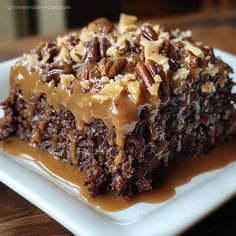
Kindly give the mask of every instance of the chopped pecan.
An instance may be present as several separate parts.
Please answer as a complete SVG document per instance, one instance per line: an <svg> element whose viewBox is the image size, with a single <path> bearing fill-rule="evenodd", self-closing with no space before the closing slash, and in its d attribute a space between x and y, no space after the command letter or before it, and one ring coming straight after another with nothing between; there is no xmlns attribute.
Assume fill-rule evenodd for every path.
<svg viewBox="0 0 236 236"><path fill-rule="evenodd" d="M160 52L163 56L175 59L178 59L179 58L179 54L178 56L177 52L172 44L169 44L171 43L167 41L167 42L164 43L161 50L160 51Z"/></svg>
<svg viewBox="0 0 236 236"><path fill-rule="evenodd" d="M142 33L141 33L136 37L135 41L135 45L140 46L141 45L141 41L146 40L150 40Z"/></svg>
<svg viewBox="0 0 236 236"><path fill-rule="evenodd" d="M111 22L106 18L99 18L95 20L90 23L90 25L94 24L96 26L100 33L108 34L109 33L113 30L114 26L112 22Z"/></svg>
<svg viewBox="0 0 236 236"><path fill-rule="evenodd" d="M48 52L49 56L49 57L45 63L48 62L49 62L49 63L53 61L53 59L57 54L58 56L59 51L60 51L58 47L55 42L50 42L52 43L40 43L36 48L33 53L37 55L39 60L42 60L47 54Z"/></svg>
<svg viewBox="0 0 236 236"><path fill-rule="evenodd" d="M140 53L140 59L143 61L145 61L145 55L143 47L142 48L142 49Z"/></svg>
<svg viewBox="0 0 236 236"><path fill-rule="evenodd" d="M91 80L89 81L100 78L101 76L101 75L100 71L96 68L91 68L90 70L89 68L88 75L88 80Z"/></svg>
<svg viewBox="0 0 236 236"><path fill-rule="evenodd" d="M100 54L102 58L105 57L106 57L106 52L110 45L110 43L106 37L100 37L99 40L99 48Z"/></svg>
<svg viewBox="0 0 236 236"><path fill-rule="evenodd" d="M110 68L108 73L108 77L113 77L119 73L124 67L127 63L127 59L123 57L118 57L114 62Z"/></svg>
<svg viewBox="0 0 236 236"><path fill-rule="evenodd" d="M99 42L97 37L94 37L91 42L90 42L88 46L87 51L85 58L86 61L93 63L97 61L98 57Z"/></svg>
<svg viewBox="0 0 236 236"><path fill-rule="evenodd" d="M79 39L79 38L74 37L76 36L71 35L68 40L72 46L74 46L78 44L80 40Z"/></svg>
<svg viewBox="0 0 236 236"><path fill-rule="evenodd" d="M169 57L169 63L171 71L176 71L180 68L180 64L178 63L177 58L179 58L179 57L175 49L174 50L174 46L167 41L168 42L165 42L160 52L163 56L168 57Z"/></svg>
<svg viewBox="0 0 236 236"><path fill-rule="evenodd" d="M162 49L161 48L160 52L163 56L167 57L170 49L170 41L169 43L168 41L164 43Z"/></svg>
<svg viewBox="0 0 236 236"><path fill-rule="evenodd" d="M58 77L62 74L73 74L74 70L73 72L72 65L70 64L63 64L53 63L44 69L42 79L45 82L51 82L49 81L54 80L55 85L57 86L57 85L60 81L60 77Z"/></svg>
<svg viewBox="0 0 236 236"><path fill-rule="evenodd" d="M126 40L125 39L125 43L119 47L119 49L120 55L121 55L129 51L130 46L130 42Z"/></svg>
<svg viewBox="0 0 236 236"><path fill-rule="evenodd" d="M186 51L184 52L185 60L188 59L188 62L191 68L195 68L198 67L200 61L198 57L196 57L193 53L189 51Z"/></svg>

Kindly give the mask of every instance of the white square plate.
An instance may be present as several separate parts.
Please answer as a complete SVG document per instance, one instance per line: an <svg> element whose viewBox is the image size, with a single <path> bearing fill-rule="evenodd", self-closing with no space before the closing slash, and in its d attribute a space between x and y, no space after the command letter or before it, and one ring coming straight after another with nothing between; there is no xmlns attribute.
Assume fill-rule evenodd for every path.
<svg viewBox="0 0 236 236"><path fill-rule="evenodd" d="M78 194L77 190L52 178L45 171L35 164L28 160L10 158L4 154L0 152L0 180L4 183L48 214L76 235L91 236L119 236L117 235L138 236L171 235L180 233L202 218L218 206L222 204L231 197L236 194L236 161L223 168L202 174L193 178L190 182L175 189L176 193L173 197L163 203L153 204L140 203L121 211L115 212L107 212L86 204L75 196ZM0 64L0 100L6 99L8 93L8 79L10 68L16 60L12 60ZM220 50L215 50L216 55L222 58L236 70L236 57Z"/></svg>

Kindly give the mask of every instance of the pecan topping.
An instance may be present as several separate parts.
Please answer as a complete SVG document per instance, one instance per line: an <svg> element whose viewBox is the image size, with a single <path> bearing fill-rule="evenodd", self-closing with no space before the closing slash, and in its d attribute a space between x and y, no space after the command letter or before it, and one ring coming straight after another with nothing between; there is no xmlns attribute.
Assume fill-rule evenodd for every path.
<svg viewBox="0 0 236 236"><path fill-rule="evenodd" d="M145 63L141 62L139 62L138 64L137 62L136 69L135 67L137 75L142 79L146 87L149 88L154 84L154 80L153 80L152 76L146 66Z"/></svg>
<svg viewBox="0 0 236 236"><path fill-rule="evenodd" d="M109 70L108 75L108 77L113 77L119 73L124 67L127 63L127 59L123 57L118 57L114 62Z"/></svg>
<svg viewBox="0 0 236 236"><path fill-rule="evenodd" d="M106 57L106 52L110 45L110 43L107 39L106 37L101 37L99 40L99 46L100 54L102 58L105 57Z"/></svg>
<svg viewBox="0 0 236 236"><path fill-rule="evenodd" d="M114 26L112 22L111 22L106 18L98 18L100 19L96 19L96 20L91 22L90 24L94 24L96 26L100 33L108 34L109 33L113 30Z"/></svg>
<svg viewBox="0 0 236 236"><path fill-rule="evenodd" d="M95 36L89 44L87 50L86 57L85 55L86 61L87 61L92 63L93 61L93 63L97 61L98 55L99 42L97 37L96 38Z"/></svg>
<svg viewBox="0 0 236 236"><path fill-rule="evenodd" d="M51 82L49 81L54 80L56 87L60 80L59 75L62 74L73 74L72 64L59 64L55 63L45 68L43 73L42 80L46 82Z"/></svg>

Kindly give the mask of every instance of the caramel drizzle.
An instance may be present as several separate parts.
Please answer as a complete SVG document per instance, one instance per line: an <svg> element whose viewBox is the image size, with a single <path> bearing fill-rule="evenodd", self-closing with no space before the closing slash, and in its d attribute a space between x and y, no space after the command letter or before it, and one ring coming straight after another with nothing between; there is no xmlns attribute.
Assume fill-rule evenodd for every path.
<svg viewBox="0 0 236 236"><path fill-rule="evenodd" d="M169 164L167 168L161 168L156 180L157 184L153 190L148 192L142 193L134 197L132 200L128 201L111 193L107 193L101 194L95 197L91 197L86 187L83 185L84 173L79 171L77 167L73 166L54 158L49 154L27 143L20 140L15 137L12 137L0 143L0 152L5 152L13 157L22 159L27 158L35 162L45 170L50 175L61 181L79 189L81 198L85 199L89 204L107 211L118 211L129 207L138 203L159 203L167 200L175 194L175 188L189 182L194 176L223 167L231 163L236 163L236 159L235 150L236 140L232 140L224 144L217 147L207 154L200 158L191 158L191 157L175 161Z"/></svg>
<svg viewBox="0 0 236 236"><path fill-rule="evenodd" d="M116 164L119 164L124 153L124 145L127 134L133 130L139 118L139 114L144 106L148 104L157 104L158 101L153 100L154 99L145 89L141 89L142 93L139 99L138 103L134 103L129 97L125 90L121 92L120 96L112 97L108 100L102 103L93 99L91 93L83 91L79 82L79 80L74 82L72 91L67 90L59 84L58 87L55 87L43 82L40 75L37 71L30 72L29 68L19 65L15 65L12 69L10 77L10 84L12 89L18 86L21 88L24 99L29 102L32 97L36 100L44 93L46 96L48 105L54 107L55 111L59 111L62 105L71 111L75 118L78 130L82 130L84 126L83 124L90 124L93 119L102 119L110 131L114 126L116 135L116 142L120 150L118 157L116 159ZM70 135L71 145L70 149L74 152L72 159L74 164L77 164L73 144L74 146L73 136Z"/></svg>

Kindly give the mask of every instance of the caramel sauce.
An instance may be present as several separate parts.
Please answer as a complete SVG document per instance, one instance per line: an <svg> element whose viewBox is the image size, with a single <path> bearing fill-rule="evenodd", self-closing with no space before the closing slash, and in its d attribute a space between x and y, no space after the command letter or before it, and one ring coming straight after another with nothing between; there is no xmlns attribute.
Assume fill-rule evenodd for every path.
<svg viewBox="0 0 236 236"><path fill-rule="evenodd" d="M149 104L155 104L159 103L159 99L152 97L145 89L141 89L142 93L138 102L138 103L133 102L129 95L123 90L119 96L110 97L110 99L101 103L98 101L93 99L91 93L83 91L80 84L80 80L73 81L72 90L67 90L60 84L56 87L46 83L41 80L39 72L35 71L30 71L30 69L17 63L11 70L10 81L11 88L18 86L21 88L24 100L29 102L32 98L36 100L43 94L46 94L46 97L48 105L54 107L56 111L59 111L62 105L71 111L75 118L79 131L83 130L84 124L88 124L91 123L93 118L103 120L110 131L114 126L116 134L116 142L120 150L120 154L116 159L116 165L122 160L122 156L126 135L134 129L135 125L139 118L140 113L143 106ZM77 159L72 156L72 161ZM71 137L72 142L71 143L73 146L73 137ZM38 134L34 134L34 139ZM75 149L72 145L71 150ZM150 120L151 124L152 120Z"/></svg>
<svg viewBox="0 0 236 236"><path fill-rule="evenodd" d="M28 158L40 165L47 172L54 177L62 181L80 189L81 197L85 199L90 204L97 206L103 210L112 211L116 211L124 209L138 203L159 203L170 199L175 193L175 188L189 182L194 177L203 173L221 168L235 161L236 161L236 140L232 140L215 148L207 154L199 158L187 158L174 161L167 167L159 171L157 181L158 183L152 191L140 194L129 201L127 201L122 198L110 193L105 193L92 198L89 194L86 188L82 185L84 174L79 171L77 166L71 166L60 160L55 159L49 154L34 147L34 146L13 137L6 140L7 141L0 142L0 150L8 154L14 158Z"/></svg>

